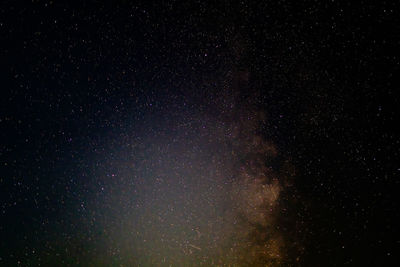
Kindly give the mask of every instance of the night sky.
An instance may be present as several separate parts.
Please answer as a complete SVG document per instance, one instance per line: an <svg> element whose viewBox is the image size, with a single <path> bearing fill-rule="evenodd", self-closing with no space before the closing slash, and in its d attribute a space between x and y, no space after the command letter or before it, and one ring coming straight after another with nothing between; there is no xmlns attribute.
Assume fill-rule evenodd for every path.
<svg viewBox="0 0 400 267"><path fill-rule="evenodd" d="M399 72L400 28L398 6L385 1L374 4L364 1L356 4L351 1L212 1L164 1L118 1L108 4L98 1L83 1L78 5L61 1L34 1L23 4L16 1L2 1L0 5L0 78L0 266L387 266L397 261L400 242L396 221L400 213L394 197L399 188L400 138L396 129L400 102L394 80Z"/></svg>

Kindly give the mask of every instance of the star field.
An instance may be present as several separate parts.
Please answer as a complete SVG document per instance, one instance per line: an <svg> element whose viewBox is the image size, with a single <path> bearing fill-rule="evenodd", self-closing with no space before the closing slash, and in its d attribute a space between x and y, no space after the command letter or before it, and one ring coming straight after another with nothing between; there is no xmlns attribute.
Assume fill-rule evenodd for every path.
<svg viewBox="0 0 400 267"><path fill-rule="evenodd" d="M398 47L398 6L394 3L341 3L334 1L317 3L276 1L272 3L226 2L207 3L202 1L143 3L120 1L110 4L87 0L77 5L55 1L33 1L27 4L6 2L0 4L1 86L0 109L0 266L376 266L385 266L394 261L399 240L396 234L397 203L394 198L398 185L399 138L396 129L398 100L394 79L400 60L395 52Z"/></svg>

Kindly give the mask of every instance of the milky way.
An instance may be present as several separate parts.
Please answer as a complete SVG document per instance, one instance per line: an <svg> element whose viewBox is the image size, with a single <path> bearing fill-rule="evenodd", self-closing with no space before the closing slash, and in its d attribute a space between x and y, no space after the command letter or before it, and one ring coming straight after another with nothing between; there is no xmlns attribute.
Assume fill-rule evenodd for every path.
<svg viewBox="0 0 400 267"><path fill-rule="evenodd" d="M236 71L227 73L222 87L212 93L211 101L200 106L193 106L184 113L170 112L161 119L149 118L153 126L149 127L143 124L137 132L125 136L114 145L93 157L94 167L93 177L87 185L89 192L81 227L90 234L97 252L95 258L99 263L116 262L131 264L162 266L217 265L260 265L271 264L278 265L283 262L285 244L277 223L280 206L279 201L281 192L284 188L277 171L267 164L278 155L276 146L264 139L261 128L267 118L257 104L257 94L245 92L242 88L247 86L248 72Z"/></svg>

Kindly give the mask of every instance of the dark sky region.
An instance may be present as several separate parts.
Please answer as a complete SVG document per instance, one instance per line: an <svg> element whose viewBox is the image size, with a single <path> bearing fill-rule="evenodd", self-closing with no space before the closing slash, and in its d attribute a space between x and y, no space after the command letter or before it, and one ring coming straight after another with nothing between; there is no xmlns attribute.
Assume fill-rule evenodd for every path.
<svg viewBox="0 0 400 267"><path fill-rule="evenodd" d="M79 5L68 1L2 1L0 5L0 64L1 68L0 133L0 266L388 266L398 260L399 239L396 222L399 212L395 198L399 183L399 138L397 129L399 100L394 80L399 70L399 12L395 1L360 2L346 1L170 1L138 1L80 1Z"/></svg>

